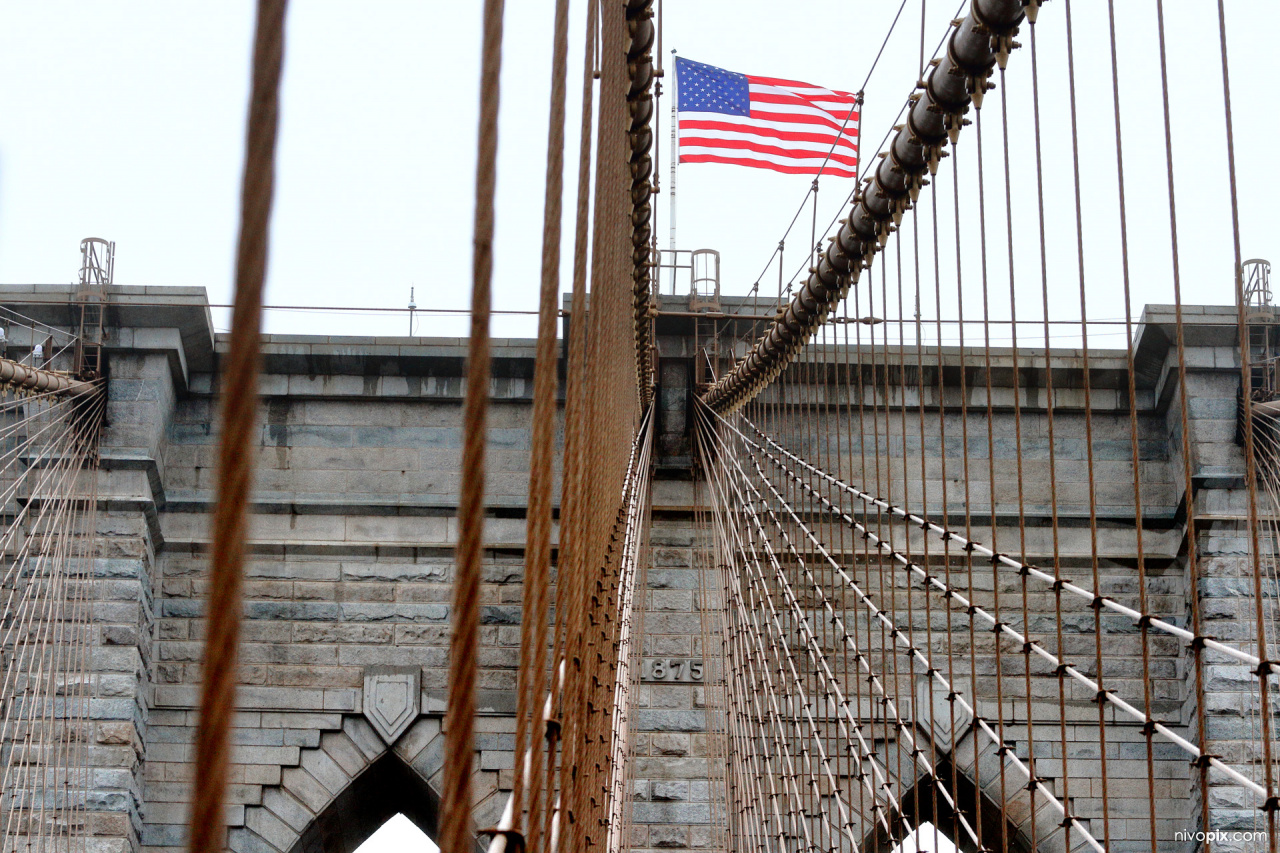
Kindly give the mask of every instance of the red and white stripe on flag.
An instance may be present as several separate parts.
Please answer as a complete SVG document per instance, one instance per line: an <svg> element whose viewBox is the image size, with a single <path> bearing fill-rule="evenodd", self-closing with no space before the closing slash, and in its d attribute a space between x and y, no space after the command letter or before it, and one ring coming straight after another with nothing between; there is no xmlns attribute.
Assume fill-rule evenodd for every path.
<svg viewBox="0 0 1280 853"><path fill-rule="evenodd" d="M785 79L739 74L678 57L679 163L727 163L796 174L827 174L843 177L857 177L859 110L857 95Z"/></svg>

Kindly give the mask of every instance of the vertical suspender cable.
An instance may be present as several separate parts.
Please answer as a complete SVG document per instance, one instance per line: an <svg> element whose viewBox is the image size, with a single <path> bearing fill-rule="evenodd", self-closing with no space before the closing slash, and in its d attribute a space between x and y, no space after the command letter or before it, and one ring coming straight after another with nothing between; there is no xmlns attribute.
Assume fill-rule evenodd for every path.
<svg viewBox="0 0 1280 853"><path fill-rule="evenodd" d="M577 192L568 353L566 363L565 424L557 580L555 658L562 674L554 698L557 725L548 729L550 762L554 762L556 740L562 744L560 766L557 813L549 815L547 850L560 851L571 829L567 819L572 810L574 773L571 757L576 746L577 720L572 698L578 676L577 644L580 632L581 548L585 541L584 504L586 404L586 295L593 129L592 119L594 98L593 69L599 7L597 0L588 0L584 47Z"/></svg>
<svg viewBox="0 0 1280 853"><path fill-rule="evenodd" d="M241 611L241 593L253 456L251 451L256 417L263 293L268 247L268 229L273 196L275 147L278 124L279 84L283 58L286 0L259 0L256 24L236 266L236 285L230 344L222 377L222 409L217 496L213 520L209 599L207 603L208 629L203 667L199 728L196 735L196 779L189 826L190 853L216 853L224 848L224 805L229 755L229 728L235 705L235 675Z"/></svg>
<svg viewBox="0 0 1280 853"><path fill-rule="evenodd" d="M1241 405L1245 414L1244 443L1248 505L1248 523L1256 630L1257 655L1262 662L1271 656L1265 637L1264 594L1262 573L1263 555L1259 533L1259 517L1253 405L1252 370L1246 317L1233 130L1224 5L1218 0L1219 43L1222 68L1224 116L1230 206L1232 215L1233 271L1236 287L1237 318L1241 373ZM1265 784L1268 846L1270 853L1276 853L1280 840L1277 836L1277 811L1280 806L1276 793L1273 736L1273 715L1269 668L1260 665L1255 673L1259 679L1259 713L1261 725L1262 776Z"/></svg>
<svg viewBox="0 0 1280 853"><path fill-rule="evenodd" d="M1187 395L1187 368L1175 186L1174 182L1170 101L1168 82L1163 1L1156 0L1156 27L1160 59L1164 153L1167 181L1171 266L1175 313L1175 343L1177 358L1177 388L1183 484L1188 582L1191 627L1197 640L1192 644L1196 709L1205 709L1205 666L1203 620L1200 589L1201 572L1193 468L1193 444ZM1204 760L1197 763L1202 826L1205 832L1211 831L1208 765ZM1196 715L1198 748L1203 755L1208 751L1207 715L1203 710Z"/></svg>
<svg viewBox="0 0 1280 853"><path fill-rule="evenodd" d="M526 563L517 718L516 759L522 762L530 737L539 738L546 684L548 596L555 426L557 355L555 346L560 254L568 36L568 0L556 0L550 112L546 170L540 300L534 383ZM527 843L531 849L540 849L542 803L539 790L544 754L540 748L530 752ZM519 829L525 797L523 767L516 767L513 795L513 824Z"/></svg>
<svg viewBox="0 0 1280 853"><path fill-rule="evenodd" d="M445 726L445 749L441 817L441 850L445 853L466 853L472 848L470 812L479 618L479 595L484 517L486 419L489 390L490 359L489 318L490 313L500 71L504 0L486 0L484 7L473 254L472 308L464 409L464 440L459 507L459 535L453 596L453 616Z"/></svg>

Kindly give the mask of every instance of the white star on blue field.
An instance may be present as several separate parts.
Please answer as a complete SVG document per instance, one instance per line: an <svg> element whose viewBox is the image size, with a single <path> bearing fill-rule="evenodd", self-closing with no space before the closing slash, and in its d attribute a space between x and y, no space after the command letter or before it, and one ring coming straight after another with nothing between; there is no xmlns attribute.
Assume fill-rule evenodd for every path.
<svg viewBox="0 0 1280 853"><path fill-rule="evenodd" d="M677 56L676 65L678 84L678 110L682 112L709 112L741 116L750 116L750 98L748 76Z"/></svg>

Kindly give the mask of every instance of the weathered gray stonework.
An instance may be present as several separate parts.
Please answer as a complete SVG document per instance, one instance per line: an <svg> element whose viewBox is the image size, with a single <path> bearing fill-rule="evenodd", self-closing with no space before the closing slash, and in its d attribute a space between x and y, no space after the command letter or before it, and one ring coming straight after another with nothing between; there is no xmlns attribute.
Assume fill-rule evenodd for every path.
<svg viewBox="0 0 1280 853"><path fill-rule="evenodd" d="M397 810L434 833L447 656L465 340L268 336L255 501L228 817L236 853L347 853ZM217 351L202 290L117 287L109 319L110 400L100 479L102 555L91 577L95 636L89 757L94 768L87 817L91 853L163 853L183 846L199 683L210 507L216 454ZM708 684L641 684L635 714L634 850L720 849L715 786L722 784L724 744L706 730L717 719L719 596L694 517L701 500L679 464L687 446L671 440L668 467L659 468L641 625L643 655L706 659ZM488 501L474 819L479 827L494 825L511 784L533 349L529 341L495 341L489 437ZM1238 369L1229 309L1195 309L1210 320L1187 351L1202 606L1209 633L1248 645L1248 562L1243 541L1243 462L1234 437ZM1077 352L1053 354L1058 403L1055 451L1064 571L1079 579L1089 565L1084 419L1094 429L1101 591L1128 601L1135 592L1132 490L1123 355L1095 353L1091 412L1084 412ZM1167 334L1168 311L1156 308L1138 346L1141 467L1150 606L1187 624L1188 586L1180 454L1185 452ZM1035 744L1040 772L1060 794L1066 777L1075 813L1100 824L1095 704L1073 694L1067 753L1048 737ZM1148 849L1145 742L1136 726L1121 725L1108 740L1110 827L1115 849ZM951 429L946 441L901 434L896 418L881 426L881 458L903 504L914 505L927 482L930 513L939 510L944 455L954 490L961 450ZM1214 752L1247 761L1252 721L1240 704L1252 685L1240 667L1209 656L1206 676L1208 733ZM1048 511L1043 375L1025 363L1020 383L1026 514L1043 520ZM411 667L420 678L419 713L390 746L366 720L366 676ZM1172 842L1174 831L1198 828L1198 783L1180 754L1159 752L1160 848L1190 849ZM1187 653L1179 642L1154 639L1152 685L1157 710L1188 727L1197 715ZM1142 695L1137 632L1108 623L1107 687L1124 696ZM1009 360L997 356L992 445L1001 466L1014 458ZM50 323L67 323L67 288L4 288L0 298ZM664 376L692 370L686 332L676 323L658 329ZM1065 651L1087 669L1092 655L1092 610L1071 605ZM1232 790L1215 784L1210 801L1214 826L1232 827L1253 816ZM985 385L972 383L964 401L951 375L944 398L951 419L963 404L973 419L986 418ZM862 455L855 435L841 444L798 438L793 448L809 456ZM983 702L980 712L1026 730L1026 704L1020 699L1003 709ZM1051 627L1052 596L1032 594L1030 628L1041 636ZM1045 527L1030 527L1026 557L1042 562L1052 546ZM1009 542L1017 509L1001 489L997 538ZM990 798L999 759L981 751L978 774ZM1030 822L1046 818L1010 803L1023 845ZM974 646L979 680L994 677L989 647ZM995 584L989 572L975 576L972 594L983 601ZM974 505L986 506L985 471L972 481ZM973 762L963 739L953 753L962 772ZM968 451L986 469L986 433ZM989 520L975 520L975 538L990 542ZM923 613L897 615L923 632ZM1018 755L1030 753L1024 738L1013 737Z"/></svg>
<svg viewBox="0 0 1280 853"><path fill-rule="evenodd" d="M723 756L707 736L707 691L719 673L709 668L702 683L688 682L673 683L641 682L635 712L633 850L692 847L722 849L723 838L713 826L711 784L723 784ZM654 522L650 534L652 565L648 567L643 610L639 617L643 638L643 656L647 659L707 659L704 638L713 638L708 648L717 650L719 622L704 623L700 606L705 583L716 581L700 559L697 545L701 537L690 516L695 501L692 482L668 479L654 484Z"/></svg>

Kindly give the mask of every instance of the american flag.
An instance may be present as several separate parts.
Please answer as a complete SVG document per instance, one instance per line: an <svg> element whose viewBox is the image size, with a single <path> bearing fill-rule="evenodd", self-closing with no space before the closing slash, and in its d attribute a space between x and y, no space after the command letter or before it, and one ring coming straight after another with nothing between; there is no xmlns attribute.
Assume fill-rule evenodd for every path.
<svg viewBox="0 0 1280 853"><path fill-rule="evenodd" d="M857 177L859 112L856 95L789 80L740 74L677 56L676 61L679 125L679 163L713 162L735 164L794 174L828 174L844 177Z"/></svg>

